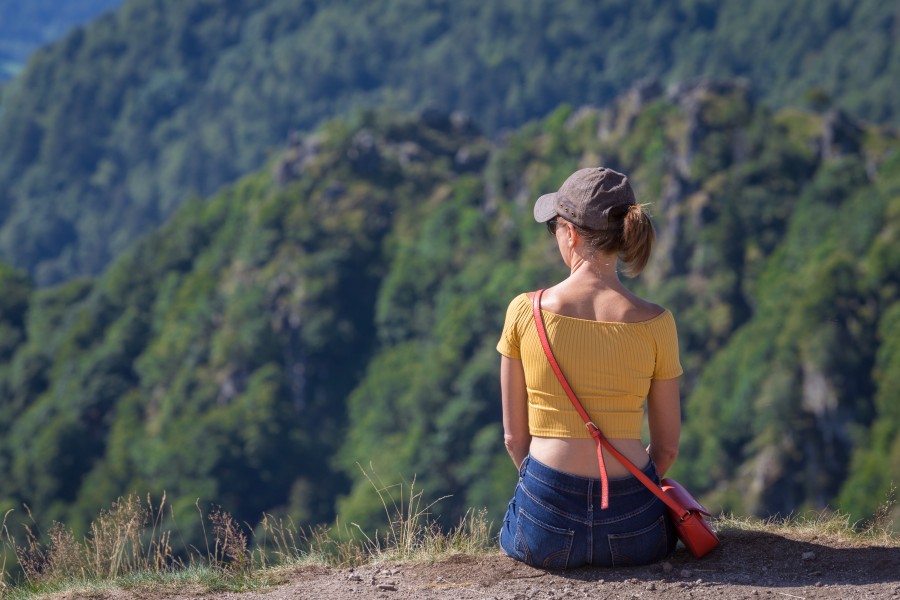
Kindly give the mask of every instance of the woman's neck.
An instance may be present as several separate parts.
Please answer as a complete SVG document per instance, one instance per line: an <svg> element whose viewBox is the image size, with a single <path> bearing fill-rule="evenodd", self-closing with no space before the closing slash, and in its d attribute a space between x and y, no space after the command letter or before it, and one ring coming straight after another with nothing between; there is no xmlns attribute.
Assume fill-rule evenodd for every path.
<svg viewBox="0 0 900 600"><path fill-rule="evenodd" d="M613 254L604 254L588 259L579 254L574 254L570 264L570 272L569 281L580 286L596 288L622 288L617 269L617 256Z"/></svg>

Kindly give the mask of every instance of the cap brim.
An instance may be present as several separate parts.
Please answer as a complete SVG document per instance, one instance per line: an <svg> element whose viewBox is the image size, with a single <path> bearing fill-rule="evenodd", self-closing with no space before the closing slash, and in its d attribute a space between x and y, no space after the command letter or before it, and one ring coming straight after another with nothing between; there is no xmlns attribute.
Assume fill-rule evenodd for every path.
<svg viewBox="0 0 900 600"><path fill-rule="evenodd" d="M534 218L539 223L543 223L548 221L557 215L557 193L551 193L540 196L536 202L534 208Z"/></svg>

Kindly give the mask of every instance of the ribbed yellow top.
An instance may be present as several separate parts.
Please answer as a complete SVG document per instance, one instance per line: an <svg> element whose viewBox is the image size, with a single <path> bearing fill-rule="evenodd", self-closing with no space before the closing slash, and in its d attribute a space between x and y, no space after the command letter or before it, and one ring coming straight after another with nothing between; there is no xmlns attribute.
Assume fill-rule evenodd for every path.
<svg viewBox="0 0 900 600"><path fill-rule="evenodd" d="M608 438L640 439L645 401L652 379L667 379L679 376L683 373L679 358L677 334L673 315L667 310L650 320L634 323L592 321L542 311L549 341L557 360L571 387L597 426ZM503 331L496 349L506 357L522 360L527 385L529 430L532 435L544 437L589 438L590 434L559 383L544 353L534 324L531 302L526 294L520 294L509 304Z"/></svg>

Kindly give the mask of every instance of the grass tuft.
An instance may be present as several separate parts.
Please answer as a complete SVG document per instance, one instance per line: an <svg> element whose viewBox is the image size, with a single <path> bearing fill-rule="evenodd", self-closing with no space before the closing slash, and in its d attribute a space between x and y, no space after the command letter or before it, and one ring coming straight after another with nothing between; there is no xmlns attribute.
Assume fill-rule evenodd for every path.
<svg viewBox="0 0 900 600"><path fill-rule="evenodd" d="M375 489L382 503L389 524L384 536L370 538L357 525L353 524L365 538L364 555L371 560L400 560L409 561L430 560L455 553L477 554L494 547L490 524L487 520L487 510L475 511L470 509L457 526L448 532L441 529L430 517L430 511L434 505L448 497L442 497L428 503L423 502L423 492L415 489L415 479L408 485L385 485L370 465L371 473L360 467L363 474Z"/></svg>
<svg viewBox="0 0 900 600"><path fill-rule="evenodd" d="M871 519L862 522L860 530L863 535L874 538L881 538L889 540L896 537L895 534L899 533L895 527L895 515L897 512L897 499L896 494L897 490L894 484L891 483L884 502L877 507Z"/></svg>

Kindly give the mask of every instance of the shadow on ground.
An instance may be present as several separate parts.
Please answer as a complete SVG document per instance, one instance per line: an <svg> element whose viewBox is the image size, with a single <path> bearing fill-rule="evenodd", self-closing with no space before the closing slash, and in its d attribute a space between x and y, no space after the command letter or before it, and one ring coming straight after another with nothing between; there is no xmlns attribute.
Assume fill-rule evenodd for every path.
<svg viewBox="0 0 900 600"><path fill-rule="evenodd" d="M774 533L751 531L729 531L722 534L720 547L702 559L695 559L681 546L664 564L626 569L584 568L554 572L559 576L581 581L622 581L630 579L653 579L662 576L675 579L703 579L703 582L793 587L820 583L827 584L857 585L900 582L900 547L890 547L849 543L817 542L815 535L809 540L790 539Z"/></svg>

